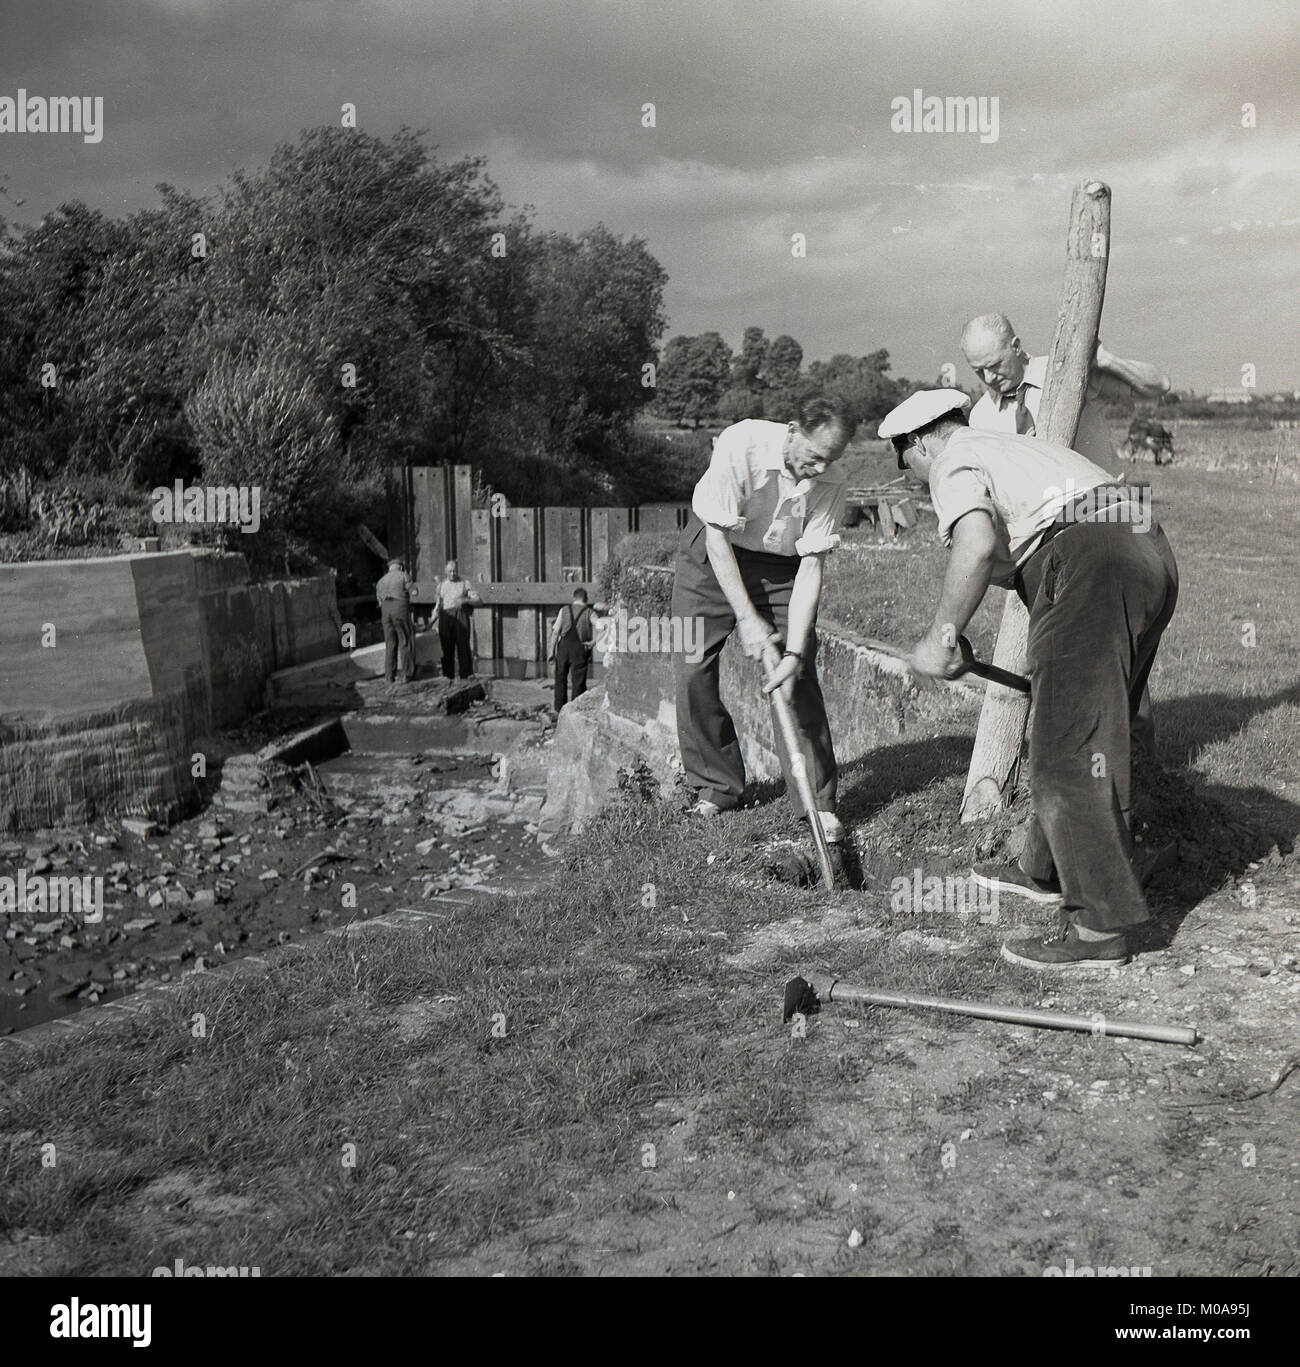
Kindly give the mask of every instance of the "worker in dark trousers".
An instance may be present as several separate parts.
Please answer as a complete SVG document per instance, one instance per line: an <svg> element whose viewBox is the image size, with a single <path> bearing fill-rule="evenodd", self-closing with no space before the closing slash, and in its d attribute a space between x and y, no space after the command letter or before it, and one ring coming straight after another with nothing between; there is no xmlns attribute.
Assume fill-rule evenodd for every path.
<svg viewBox="0 0 1300 1367"><path fill-rule="evenodd" d="M445 679L452 680L457 670L462 680L472 677L475 672L472 648L472 611L483 603L471 583L461 577L456 559L446 562L445 577L438 584L436 611L438 636L441 648L441 670Z"/></svg>
<svg viewBox="0 0 1300 1367"><path fill-rule="evenodd" d="M572 675L572 698L576 699L584 693L594 637L594 623L586 589L576 588L571 603L561 607L552 628L548 654L554 656L555 666L554 706L557 714L569 699L569 679Z"/></svg>
<svg viewBox="0 0 1300 1367"><path fill-rule="evenodd" d="M385 678L390 683L395 682L400 662L403 680L408 683L415 675L414 637L410 612L410 595L415 586L405 571L404 562L398 558L388 561L388 571L376 584L376 598L380 608L385 647Z"/></svg>
<svg viewBox="0 0 1300 1367"><path fill-rule="evenodd" d="M686 782L696 795L693 813L707 819L738 806L745 786L745 768L734 723L719 694L720 652L734 629L744 654L761 660L770 641L783 651L779 665L765 676L765 691L783 690L803 744L824 832L831 845L843 841L844 829L836 814L837 766L815 664L815 622L821 593L824 556L840 542L837 530L848 497L845 477L836 465L857 425L838 400L814 394L801 402L797 419L787 424L747 419L724 430L716 440L709 468L694 489L691 518L679 546L671 611L676 621L698 620L703 630L701 651L675 655L677 729ZM790 794L796 791L779 731L776 744Z"/></svg>
<svg viewBox="0 0 1300 1367"><path fill-rule="evenodd" d="M893 441L901 465L927 478L942 540L952 548L935 619L909 656L909 669L924 678L952 677L962 664L958 641L991 583L1017 590L1029 611L1028 658L1032 689L1030 780L1035 816L1019 863L978 866L971 872L979 885L1060 907L1058 934L1006 942L1001 955L1012 963L1040 970L1108 966L1128 961L1128 932L1149 919L1130 831L1132 733L1159 643L1179 594L1177 563L1142 489L1116 483L1107 471L1066 447L1027 435L970 430L963 412L970 399L958 390L932 390L913 394L883 419L878 434Z"/></svg>

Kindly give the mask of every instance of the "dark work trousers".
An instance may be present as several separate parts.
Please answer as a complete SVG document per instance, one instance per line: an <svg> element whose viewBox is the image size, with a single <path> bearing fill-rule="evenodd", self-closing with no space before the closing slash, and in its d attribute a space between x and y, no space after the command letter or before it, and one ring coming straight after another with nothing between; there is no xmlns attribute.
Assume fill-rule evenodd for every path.
<svg viewBox="0 0 1300 1367"><path fill-rule="evenodd" d="M444 609L439 614L439 638L441 646L441 672L446 679L454 679L457 668L463 680L475 671L471 648L471 619L469 610L448 611Z"/></svg>
<svg viewBox="0 0 1300 1367"><path fill-rule="evenodd" d="M1132 863L1130 778L1133 731L1159 642L1173 614L1178 596L1178 570L1173 554L1158 522L1142 533L1131 524L1099 521L1069 524L1023 566L1021 595L1029 610L1028 658L1033 688L1030 727L1030 778L1034 810L1020 864L1023 871L1040 881L1058 877L1063 892L1062 929L1071 921L1091 930L1119 932L1148 920L1149 912Z"/></svg>
<svg viewBox="0 0 1300 1367"><path fill-rule="evenodd" d="M557 712L564 707L569 699L568 685L571 674L572 690L572 699L576 700L586 691L587 675L590 657L587 647L574 628L570 628L557 643L555 655L554 705Z"/></svg>
<svg viewBox="0 0 1300 1367"><path fill-rule="evenodd" d="M674 657L677 726L682 760L688 785L702 798L725 810L737 807L745 786L745 768L733 720L719 696L720 654L737 621L708 560L704 525L693 514L679 545L671 613L681 621L698 617L703 625L701 659L689 663L681 653ZM819 810L834 812L837 786L837 767L825 705L816 674L816 632L809 639L802 676L794 685L792 709ZM744 585L759 615L785 639L788 623L788 607L800 559L733 548ZM799 804L780 730L774 724L777 749L791 800Z"/></svg>
<svg viewBox="0 0 1300 1367"><path fill-rule="evenodd" d="M408 602L404 600L386 599L381 604L381 617L385 646L385 676L390 683L395 680L400 652L404 680L414 678L415 667L413 636Z"/></svg>

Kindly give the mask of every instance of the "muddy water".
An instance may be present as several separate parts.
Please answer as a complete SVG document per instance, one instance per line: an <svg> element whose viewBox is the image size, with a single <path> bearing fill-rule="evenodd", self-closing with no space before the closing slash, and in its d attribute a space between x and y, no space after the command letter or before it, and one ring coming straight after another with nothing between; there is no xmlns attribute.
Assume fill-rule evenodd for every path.
<svg viewBox="0 0 1300 1367"><path fill-rule="evenodd" d="M326 814L303 791L289 791L270 812L238 813L213 807L163 833L141 840L114 821L22 836L0 844L0 876L47 866L50 874L104 877L104 914L99 925L43 913L0 915L0 1034L9 1034L218 964L329 928L423 902L455 887L471 887L546 862L525 823L531 809L497 793L492 759L518 732L540 723L501 716L482 706L458 717L360 716L345 719L352 750L315 766L334 809Z"/></svg>

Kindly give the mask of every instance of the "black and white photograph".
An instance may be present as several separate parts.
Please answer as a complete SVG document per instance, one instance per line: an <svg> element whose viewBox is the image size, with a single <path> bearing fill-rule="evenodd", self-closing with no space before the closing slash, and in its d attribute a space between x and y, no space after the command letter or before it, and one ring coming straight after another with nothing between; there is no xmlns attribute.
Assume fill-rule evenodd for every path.
<svg viewBox="0 0 1300 1367"><path fill-rule="evenodd" d="M358 1285L342 1335L402 1314L407 1278L889 1279L899 1345L970 1347L976 1323L1009 1346L1284 1340L1280 1281L1300 1276L1300 18L1288 0L956 4L953 0L0 0L0 1294L14 1345L83 1338L174 1352L234 1350L256 1305L340 1350L326 1278Z"/></svg>

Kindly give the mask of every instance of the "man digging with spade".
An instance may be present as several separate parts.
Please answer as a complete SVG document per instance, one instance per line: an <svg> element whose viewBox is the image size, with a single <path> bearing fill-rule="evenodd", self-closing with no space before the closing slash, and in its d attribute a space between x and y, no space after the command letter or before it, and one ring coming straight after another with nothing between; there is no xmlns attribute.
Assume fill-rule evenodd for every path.
<svg viewBox="0 0 1300 1367"><path fill-rule="evenodd" d="M1019 866L976 868L976 882L1041 902L1060 901L1058 934L1004 943L1001 954L1010 962L1039 970L1107 966L1128 961L1127 932L1150 918L1132 855L1129 825L1132 728L1160 639L1173 613L1178 593L1178 568L1163 532L1141 505L1141 490L1116 483L1106 471L1069 448L1018 433L972 431L966 424L967 395L951 389L916 392L884 417L878 435L893 442L899 465L928 480L941 538L952 550L934 621L908 657L911 672L926 679L952 677L961 667L958 641L991 583L1016 590L1029 611L1028 661L1033 688L1029 777L1035 809Z"/></svg>
<svg viewBox="0 0 1300 1367"><path fill-rule="evenodd" d="M837 529L848 497L844 474L835 467L857 425L838 399L815 395L801 401L796 420L786 424L747 419L724 430L716 440L708 469L694 489L691 518L680 540L671 611L677 620L702 623L697 655L675 655L677 728L686 781L698 798L692 812L707 818L738 806L745 784L745 769L734 723L719 695L719 670L721 649L734 629L746 656L761 660L770 641L782 644L780 664L765 675L766 694L781 688L810 761L808 767L825 837L832 846L843 840L843 828L835 814L837 768L823 697L817 680L815 623L821 593L823 557L839 543ZM797 790L780 734L776 743L791 795Z"/></svg>

